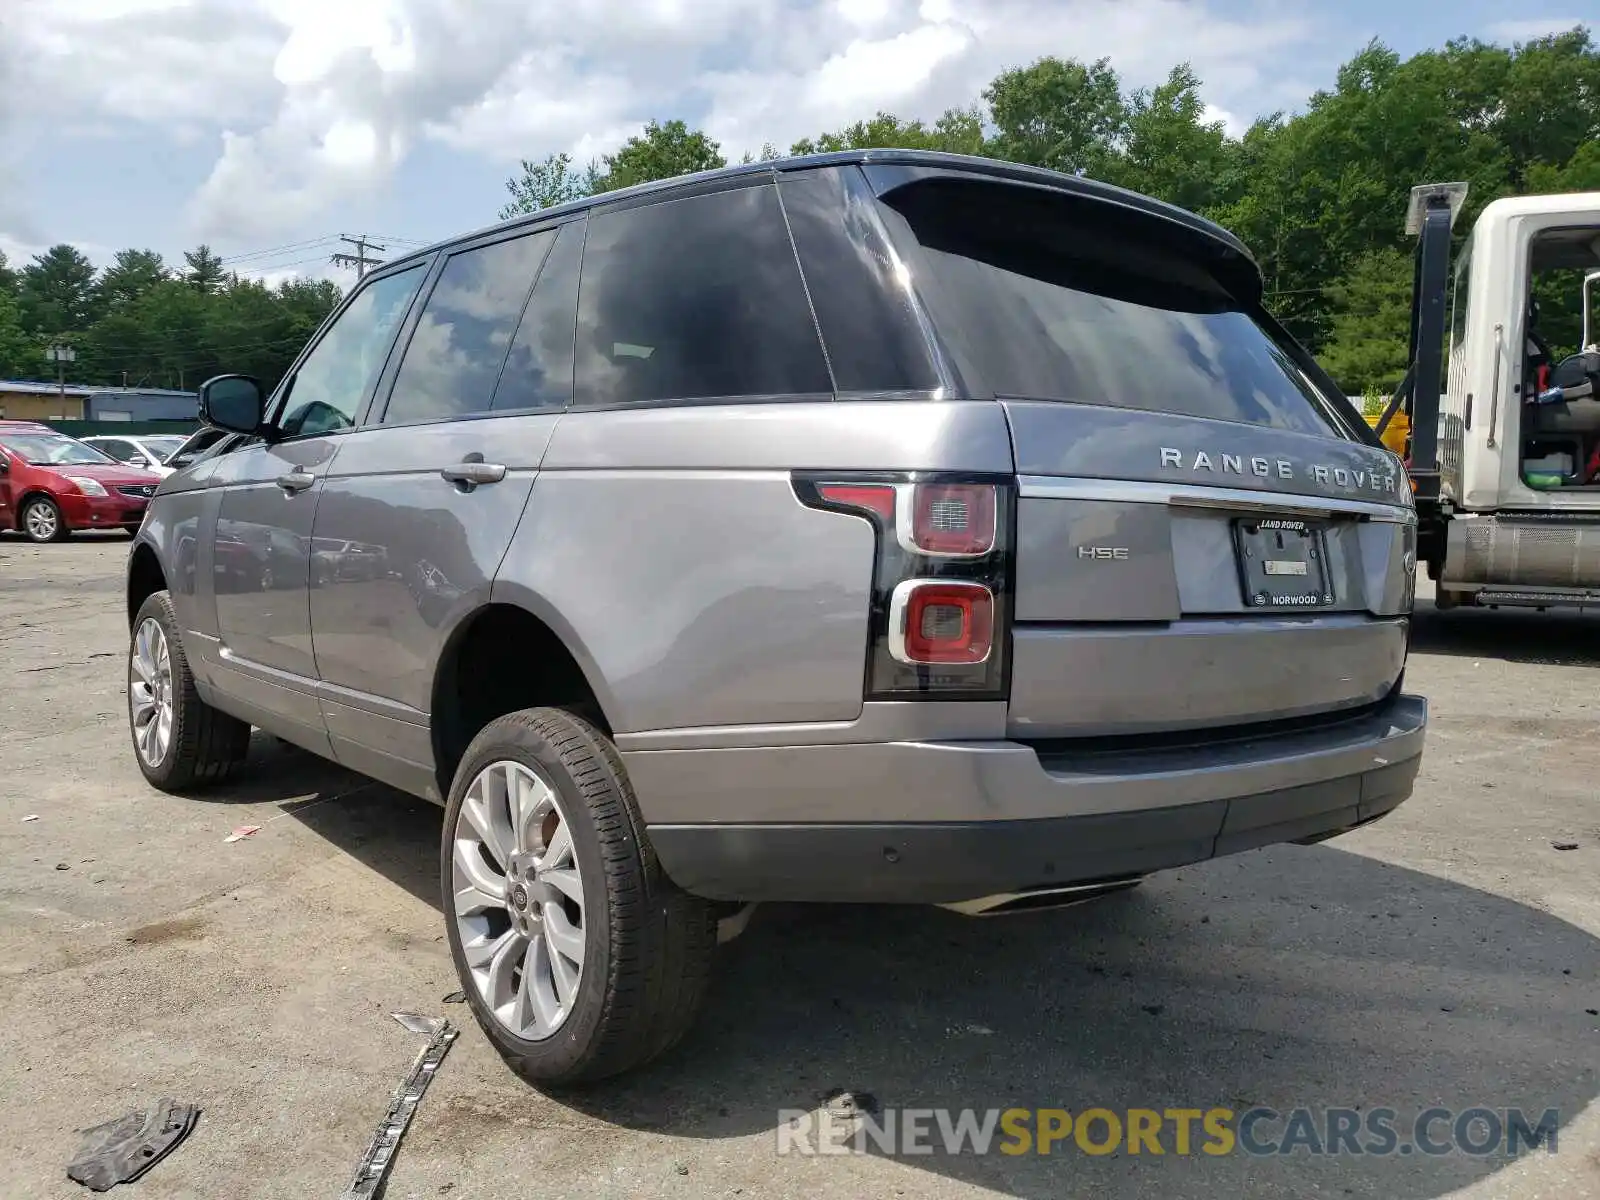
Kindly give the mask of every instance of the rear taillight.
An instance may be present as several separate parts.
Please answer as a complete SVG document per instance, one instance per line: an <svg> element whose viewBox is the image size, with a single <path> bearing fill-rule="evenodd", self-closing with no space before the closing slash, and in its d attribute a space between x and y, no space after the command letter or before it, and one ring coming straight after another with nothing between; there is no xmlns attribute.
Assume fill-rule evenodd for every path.
<svg viewBox="0 0 1600 1200"><path fill-rule="evenodd" d="M1012 567L1011 552L1015 484L1010 477L980 478L929 474L819 475L796 475L795 492L806 505L868 519L876 531L873 604L869 622L865 692L868 699L994 699L1006 696Z"/></svg>

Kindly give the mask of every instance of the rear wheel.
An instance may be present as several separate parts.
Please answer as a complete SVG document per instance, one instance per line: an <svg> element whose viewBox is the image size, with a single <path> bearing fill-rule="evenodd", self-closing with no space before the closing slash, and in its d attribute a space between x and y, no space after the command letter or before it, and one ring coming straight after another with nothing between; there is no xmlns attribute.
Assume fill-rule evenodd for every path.
<svg viewBox="0 0 1600 1200"><path fill-rule="evenodd" d="M22 530L30 540L36 543L46 543L63 540L69 535L70 531L58 505L49 496L34 496L25 503L20 516Z"/></svg>
<svg viewBox="0 0 1600 1200"><path fill-rule="evenodd" d="M642 820L620 759L610 741L590 723L563 709L530 709L496 719L475 738L458 768L446 810L441 850L443 900L450 950L471 1009L491 1042L516 1072L534 1084L558 1085L588 1082L627 1071L665 1052L687 1032L704 998L716 942L716 921L711 906L678 890L660 869L645 839Z"/></svg>
<svg viewBox="0 0 1600 1200"><path fill-rule="evenodd" d="M179 635L176 617L167 591L151 594L135 617L128 666L128 689L130 730L138 766L149 783L170 793L225 781L246 758L251 726L205 703L198 694Z"/></svg>

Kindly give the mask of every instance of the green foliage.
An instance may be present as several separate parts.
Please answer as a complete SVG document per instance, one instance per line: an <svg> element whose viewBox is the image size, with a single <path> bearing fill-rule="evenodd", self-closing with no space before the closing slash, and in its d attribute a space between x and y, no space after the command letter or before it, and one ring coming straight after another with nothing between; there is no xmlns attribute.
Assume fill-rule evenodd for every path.
<svg viewBox="0 0 1600 1200"><path fill-rule="evenodd" d="M553 207L583 197L589 191L585 178L573 172L571 155L564 153L550 155L538 163L525 159L521 163L522 177L507 179L506 186L513 199L499 211L499 218L503 220Z"/></svg>
<svg viewBox="0 0 1600 1200"><path fill-rule="evenodd" d="M1329 288L1331 335L1320 356L1321 364L1348 395L1376 392L1390 395L1405 374L1408 363L1408 335L1413 272L1412 256L1396 249L1373 250L1357 258L1343 279Z"/></svg>
<svg viewBox="0 0 1600 1200"><path fill-rule="evenodd" d="M207 245L201 244L193 250L185 252L184 256L188 269L185 275L185 280L191 288L203 294L211 294L223 285L227 277L222 261Z"/></svg>
<svg viewBox="0 0 1600 1200"><path fill-rule="evenodd" d="M663 125L651 120L640 134L629 138L615 154L602 156L601 164L591 166L586 183L588 192L597 193L616 190L637 184L727 166L719 145L701 131L690 131L682 120L674 119Z"/></svg>
<svg viewBox="0 0 1600 1200"><path fill-rule="evenodd" d="M23 325L45 339L56 338L88 327L97 315L95 299L95 268L88 258L73 246L60 244L50 248L22 270L19 296Z"/></svg>

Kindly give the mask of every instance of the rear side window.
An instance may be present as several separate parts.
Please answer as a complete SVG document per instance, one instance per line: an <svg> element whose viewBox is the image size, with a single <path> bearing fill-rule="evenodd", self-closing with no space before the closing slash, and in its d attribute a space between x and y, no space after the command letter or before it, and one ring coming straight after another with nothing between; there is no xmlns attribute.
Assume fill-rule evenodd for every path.
<svg viewBox="0 0 1600 1200"><path fill-rule="evenodd" d="M937 387L940 382L873 199L856 167L800 171L782 180L781 194L839 392L925 390Z"/></svg>
<svg viewBox="0 0 1600 1200"><path fill-rule="evenodd" d="M621 405L725 397L832 393L832 384L774 185L764 184L592 216L583 261L577 325L577 403L581 406Z"/></svg>
<svg viewBox="0 0 1600 1200"><path fill-rule="evenodd" d="M573 355L579 275L584 239L584 225L582 221L564 226L543 267L514 338L493 399L493 411L545 411L565 408L573 399Z"/></svg>
<svg viewBox="0 0 1600 1200"><path fill-rule="evenodd" d="M500 241L451 255L424 306L394 384L384 423L401 423L453 418L489 411L511 341L541 265L556 236L549 230Z"/></svg>
<svg viewBox="0 0 1600 1200"><path fill-rule="evenodd" d="M941 327L996 395L1062 401L1190 415L1325 435L1333 431L1327 401L1291 358L1232 297L1203 261L1138 232L1100 203L1068 203L1040 190L986 182L921 183L891 194L887 202L906 219L922 249L931 278L931 306Z"/></svg>

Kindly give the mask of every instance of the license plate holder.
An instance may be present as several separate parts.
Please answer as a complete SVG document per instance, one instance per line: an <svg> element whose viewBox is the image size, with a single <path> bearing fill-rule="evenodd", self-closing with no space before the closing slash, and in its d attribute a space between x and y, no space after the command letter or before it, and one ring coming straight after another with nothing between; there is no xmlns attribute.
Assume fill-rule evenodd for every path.
<svg viewBox="0 0 1600 1200"><path fill-rule="evenodd" d="M1330 607L1336 601L1326 567L1327 558L1323 527L1315 523L1296 518L1250 517L1233 521L1234 542L1245 606L1254 611L1295 611Z"/></svg>

